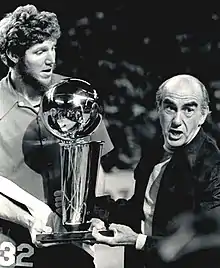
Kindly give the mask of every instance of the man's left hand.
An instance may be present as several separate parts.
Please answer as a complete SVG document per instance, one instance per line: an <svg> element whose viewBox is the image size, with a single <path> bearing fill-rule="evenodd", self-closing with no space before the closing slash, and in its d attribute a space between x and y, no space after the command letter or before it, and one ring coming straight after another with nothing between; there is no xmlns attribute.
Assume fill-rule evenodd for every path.
<svg viewBox="0 0 220 268"><path fill-rule="evenodd" d="M135 245L138 235L138 234L133 231L130 227L124 225L116 224L112 224L109 226L109 230L112 230L114 234L114 236L112 237L101 235L97 229L95 228L93 228L92 233L93 237L96 239L96 243L107 244L105 245L114 246L134 245Z"/></svg>
<svg viewBox="0 0 220 268"><path fill-rule="evenodd" d="M58 190L54 192L55 205L57 214L60 215L62 215L62 191L60 190Z"/></svg>

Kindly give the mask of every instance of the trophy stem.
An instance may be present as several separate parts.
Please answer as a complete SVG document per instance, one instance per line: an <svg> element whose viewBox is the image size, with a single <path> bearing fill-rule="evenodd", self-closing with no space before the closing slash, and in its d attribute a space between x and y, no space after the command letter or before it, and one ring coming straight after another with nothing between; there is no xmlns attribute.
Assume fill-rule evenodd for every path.
<svg viewBox="0 0 220 268"><path fill-rule="evenodd" d="M61 143L60 149L61 163L61 190L63 194L62 197L62 221L63 225L77 225L81 224L86 223L88 217L93 206L95 195L95 191L96 181L100 163L100 159L103 142L98 142L90 141L88 142L82 141L74 143Z"/></svg>

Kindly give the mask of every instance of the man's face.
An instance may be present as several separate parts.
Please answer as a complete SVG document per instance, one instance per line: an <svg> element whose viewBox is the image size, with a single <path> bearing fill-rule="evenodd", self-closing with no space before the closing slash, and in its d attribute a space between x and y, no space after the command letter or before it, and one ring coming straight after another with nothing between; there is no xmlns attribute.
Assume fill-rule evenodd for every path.
<svg viewBox="0 0 220 268"><path fill-rule="evenodd" d="M50 40L46 40L42 43L39 43L32 46L28 49L26 50L23 61L22 62L22 74L25 80L25 78L29 78L29 81L34 81L45 87L49 86L51 81L53 70L55 66L56 50L55 52L56 46L56 41Z"/></svg>
<svg viewBox="0 0 220 268"><path fill-rule="evenodd" d="M193 137L198 130L199 127L204 123L207 113L203 114L202 113L201 105L203 100L202 91L198 84L190 83L177 83L169 85L169 81L163 91L162 101L159 110L159 117L165 141L168 147L174 148L182 146L188 143Z"/></svg>

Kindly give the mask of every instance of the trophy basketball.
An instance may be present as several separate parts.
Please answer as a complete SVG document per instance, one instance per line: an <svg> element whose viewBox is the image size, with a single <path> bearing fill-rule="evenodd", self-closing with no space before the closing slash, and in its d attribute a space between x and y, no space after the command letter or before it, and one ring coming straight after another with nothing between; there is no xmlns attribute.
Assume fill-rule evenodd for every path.
<svg viewBox="0 0 220 268"><path fill-rule="evenodd" d="M101 141L91 141L90 136L100 124L102 119L99 106L97 93L88 82L80 79L72 78L66 78L51 87L43 96L40 107L40 115L44 124L48 131L54 135L59 141L61 169L60 171L61 177L62 209L62 224L65 228L66 232L60 232L48 234L41 234L37 235L37 240L43 244L56 242L65 243L72 241L79 241L92 240L91 231L89 229L88 219L90 214L93 209L95 194L96 181L99 168L103 142ZM110 231L106 230L102 234L110 235Z"/></svg>

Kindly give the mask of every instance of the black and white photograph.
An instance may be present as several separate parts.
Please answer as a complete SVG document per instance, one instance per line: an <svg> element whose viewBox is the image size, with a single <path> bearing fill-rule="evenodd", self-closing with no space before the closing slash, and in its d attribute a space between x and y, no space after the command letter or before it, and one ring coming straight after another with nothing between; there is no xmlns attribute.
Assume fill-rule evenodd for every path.
<svg viewBox="0 0 220 268"><path fill-rule="evenodd" d="M220 7L207 2L196 4L145 1L51 1L6 1L0 11L0 268L84 268L184 268L189 267L220 268Z"/></svg>

